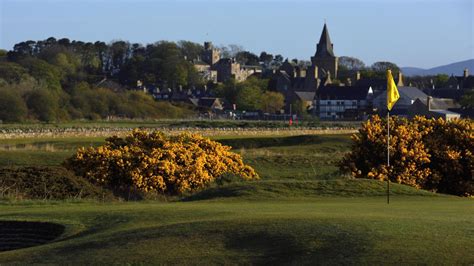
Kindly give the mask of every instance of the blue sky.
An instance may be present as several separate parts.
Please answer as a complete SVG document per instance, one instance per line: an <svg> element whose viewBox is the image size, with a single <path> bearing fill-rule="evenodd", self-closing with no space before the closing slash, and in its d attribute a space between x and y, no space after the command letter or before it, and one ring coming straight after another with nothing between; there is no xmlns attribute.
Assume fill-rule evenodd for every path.
<svg viewBox="0 0 474 266"><path fill-rule="evenodd" d="M153 1L69 0L0 0L0 47L9 50L16 43L29 39L36 40L45 39L51 36L58 38L64 37L85 41L100 41L124 40L146 44L161 40L177 41L182 39L201 43L208 39L217 45L238 44L257 55L263 50L273 54L281 54L285 57L309 60L315 51L315 47L326 19L336 55L354 56L369 64L381 60L394 62L400 66L431 67L474 58L474 0L411 0L377 0L292 1L250 0Z"/></svg>

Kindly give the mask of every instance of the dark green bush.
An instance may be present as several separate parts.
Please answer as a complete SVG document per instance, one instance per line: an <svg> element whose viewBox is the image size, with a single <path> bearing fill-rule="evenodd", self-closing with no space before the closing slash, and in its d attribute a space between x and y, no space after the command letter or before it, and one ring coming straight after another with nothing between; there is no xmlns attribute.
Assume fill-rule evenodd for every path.
<svg viewBox="0 0 474 266"><path fill-rule="evenodd" d="M113 197L110 192L101 189L93 185L83 178L76 176L71 172L62 167L46 167L32 166L30 167L4 167L0 168L0 198L31 199L58 199L79 198L110 199Z"/></svg>

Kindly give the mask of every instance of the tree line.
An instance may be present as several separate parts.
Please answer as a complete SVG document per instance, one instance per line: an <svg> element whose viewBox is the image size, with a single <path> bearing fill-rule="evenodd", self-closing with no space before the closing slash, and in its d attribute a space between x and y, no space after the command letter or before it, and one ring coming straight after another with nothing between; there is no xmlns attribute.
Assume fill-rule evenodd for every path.
<svg viewBox="0 0 474 266"><path fill-rule="evenodd" d="M29 40L15 44L11 51L0 51L0 120L4 122L19 122L27 120L52 121L62 121L74 119L103 119L111 116L127 118L168 118L190 116L195 111L189 106L155 102L151 96L141 92L128 90L128 88L135 88L138 80L145 84L152 84L159 87L175 88L180 87L186 88L203 86L205 82L193 66L193 61L199 60L204 48L201 44L183 40L178 42L161 41L146 45L119 40L107 43L99 41L93 42L72 41L66 38L58 39L52 37L45 40L35 41ZM263 52L258 56L237 45L219 46L223 57L234 57L241 65L258 65L262 64L268 68L278 68L282 63L284 57ZM232 95L234 87L210 85L214 89L216 96L221 96ZM239 99L249 99L248 103L241 100L237 101L239 107L256 108L261 107L263 103L255 104L255 100L240 94ZM244 86L246 90L256 92L254 82L249 82L236 86L241 90ZM112 81L120 85L112 88L103 80ZM261 81L257 91L263 93L266 89ZM264 104L267 110L273 109L270 104ZM266 99L259 95L258 99Z"/></svg>

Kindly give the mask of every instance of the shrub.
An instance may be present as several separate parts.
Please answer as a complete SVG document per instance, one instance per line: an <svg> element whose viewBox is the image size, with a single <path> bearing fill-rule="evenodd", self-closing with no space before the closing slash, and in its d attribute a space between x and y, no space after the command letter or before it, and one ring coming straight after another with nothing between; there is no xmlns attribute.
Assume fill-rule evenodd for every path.
<svg viewBox="0 0 474 266"><path fill-rule="evenodd" d="M456 120L448 122L442 119L427 119L423 117L416 117L411 120L395 117L390 118L390 167L387 166L387 134L386 121L377 116L373 116L370 120L363 124L358 133L353 136L352 151L343 158L339 165L341 170L349 172L356 178L367 178L383 180L388 176L391 181L416 187L449 194L469 196L474 194L472 175L474 171L474 145L473 122L469 120Z"/></svg>
<svg viewBox="0 0 474 266"><path fill-rule="evenodd" d="M257 173L250 167L243 163L240 155L230 152L231 147L225 146L198 135L184 133L177 136L169 136L157 131L149 133L144 131L135 130L125 138L112 137L107 139L105 145L95 148L82 148L74 155L65 162L65 166L94 183L119 191L130 191L136 189L143 192L156 192L168 194L179 194L202 188L219 178L224 174L235 174L245 179L251 179L258 178Z"/></svg>
<svg viewBox="0 0 474 266"><path fill-rule="evenodd" d="M101 198L105 197L109 199L112 198L112 195L93 185L82 177L75 176L72 172L68 171L62 167L40 167L32 166L30 167L4 167L0 168L0 197L28 199L56 199L79 198Z"/></svg>

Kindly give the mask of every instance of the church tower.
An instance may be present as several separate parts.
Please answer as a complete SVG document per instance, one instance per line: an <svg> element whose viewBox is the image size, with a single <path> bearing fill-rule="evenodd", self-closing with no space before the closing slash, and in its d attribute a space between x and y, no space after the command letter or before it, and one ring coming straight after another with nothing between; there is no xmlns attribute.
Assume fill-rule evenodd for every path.
<svg viewBox="0 0 474 266"><path fill-rule="evenodd" d="M317 49L315 55L311 58L312 66L317 66L319 71L319 77L326 77L330 73L333 78L337 78L338 70L338 57L334 56L333 45L330 39L326 23L325 23L319 42L317 45Z"/></svg>
<svg viewBox="0 0 474 266"><path fill-rule="evenodd" d="M204 42L204 51L203 51L201 56L203 61L212 66L217 63L220 59L220 51L217 49L213 47L212 42Z"/></svg>

